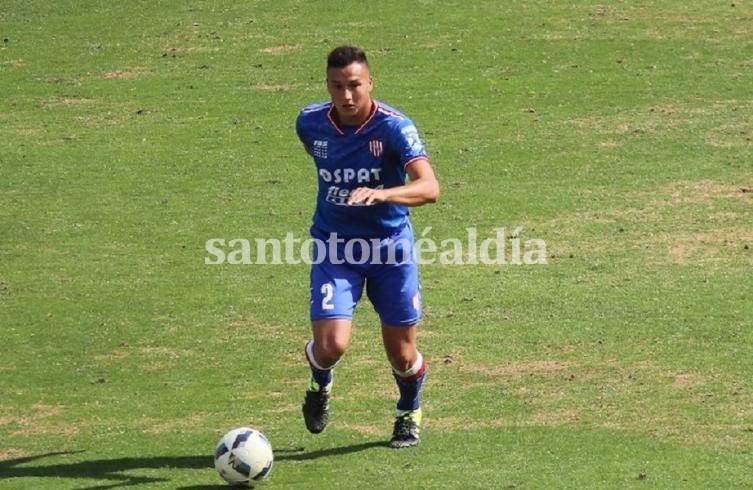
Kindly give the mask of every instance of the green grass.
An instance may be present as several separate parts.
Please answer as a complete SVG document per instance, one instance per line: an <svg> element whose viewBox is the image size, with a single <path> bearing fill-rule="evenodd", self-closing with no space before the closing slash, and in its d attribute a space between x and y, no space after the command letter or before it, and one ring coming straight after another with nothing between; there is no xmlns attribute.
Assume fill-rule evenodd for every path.
<svg viewBox="0 0 753 490"><path fill-rule="evenodd" d="M667 488L744 488L753 486L753 366L753 233L751 15L742 2L528 2L524 5L456 1L335 5L331 2L49 2L8 0L0 11L0 364L0 489L222 488L210 462L215 443L226 430L243 424L260 427L274 444L276 463L265 488ZM360 44L370 53L378 97L411 114L421 130L444 189L439 204L414 210L414 227L435 240L465 237L468 226L489 238L498 226L546 241L548 265L425 265L422 272L426 309L420 342L429 364L422 446L406 453L387 450L395 392L370 304L361 304L352 347L338 370L331 425L320 437L307 434L299 416L307 372L301 350L307 338L307 265L204 265L208 239L306 237L313 203L315 174L294 133L294 120L302 105L327 98L322 81L324 57L334 45Z"/></svg>

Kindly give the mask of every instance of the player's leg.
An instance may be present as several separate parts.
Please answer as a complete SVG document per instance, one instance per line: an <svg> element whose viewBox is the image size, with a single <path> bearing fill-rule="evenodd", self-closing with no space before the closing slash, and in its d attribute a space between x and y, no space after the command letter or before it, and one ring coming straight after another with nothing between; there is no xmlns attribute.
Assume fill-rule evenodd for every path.
<svg viewBox="0 0 753 490"><path fill-rule="evenodd" d="M349 345L352 328L352 320L342 319L324 319L312 321L312 339L306 344L305 353L311 372L311 377L306 391L302 410L306 427L311 432L315 434L322 432L328 423L329 415L329 403L330 393L333 383L333 369L339 361Z"/></svg>
<svg viewBox="0 0 753 490"><path fill-rule="evenodd" d="M305 422L308 430L313 433L319 433L326 427L329 415L329 398L333 377L333 370L347 349L350 342L353 312L363 290L363 278L343 264L332 264L326 261L318 264L313 264L311 272L311 294L310 313L312 324L312 339L306 344L305 353L311 372L311 377L302 408Z"/></svg>
<svg viewBox="0 0 753 490"><path fill-rule="evenodd" d="M417 444L421 417L420 397L426 372L426 364L417 347L417 324L421 316L421 300L417 264L411 260L401 263L388 263L383 257L383 265L374 266L367 283L367 293L382 322L382 334L385 350L390 363L399 393L399 398L397 403L395 428L390 445L394 447L409 447ZM407 229L387 246L402 248L397 254L393 249L392 257L401 256L401 251L408 251L403 257L411 257L412 237Z"/></svg>
<svg viewBox="0 0 753 490"><path fill-rule="evenodd" d="M420 407L420 393L426 368L423 356L418 350L416 341L417 331L417 326L404 326L382 325L382 335L386 353L400 392L400 397L397 403L397 410L402 412L416 410Z"/></svg>
<svg viewBox="0 0 753 490"><path fill-rule="evenodd" d="M426 372L426 364L422 354L418 350L416 340L417 326L398 326L382 324L382 335L385 348L399 392L399 397L396 407L396 419L390 446L394 448L410 447L418 444L422 416L421 405L421 394Z"/></svg>
<svg viewBox="0 0 753 490"><path fill-rule="evenodd" d="M312 321L312 339L306 344L305 355L312 371L311 390L325 389L329 391L333 378L332 371L349 346L352 328L352 321L348 319L322 319Z"/></svg>

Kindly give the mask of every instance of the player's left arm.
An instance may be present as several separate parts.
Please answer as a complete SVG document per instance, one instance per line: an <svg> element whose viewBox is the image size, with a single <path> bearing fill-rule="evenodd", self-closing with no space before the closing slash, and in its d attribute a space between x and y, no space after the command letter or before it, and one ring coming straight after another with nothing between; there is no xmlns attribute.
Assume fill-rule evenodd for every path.
<svg viewBox="0 0 753 490"><path fill-rule="evenodd" d="M440 192L439 184L428 158L422 156L416 158L408 163L406 169L410 181L403 185L384 189L376 189L365 187L361 187L352 191L348 200L348 205L358 204L369 205L381 203L390 203L408 206L418 206L429 203L433 203L438 200Z"/></svg>

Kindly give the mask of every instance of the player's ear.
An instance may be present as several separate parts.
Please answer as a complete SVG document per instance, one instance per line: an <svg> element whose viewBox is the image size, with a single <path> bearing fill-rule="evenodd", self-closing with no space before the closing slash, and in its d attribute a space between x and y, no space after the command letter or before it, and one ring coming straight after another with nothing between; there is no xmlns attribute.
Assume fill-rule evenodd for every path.
<svg viewBox="0 0 753 490"><path fill-rule="evenodd" d="M373 89L374 85L373 80L373 78L370 74L369 79L369 85L368 90L370 94Z"/></svg>

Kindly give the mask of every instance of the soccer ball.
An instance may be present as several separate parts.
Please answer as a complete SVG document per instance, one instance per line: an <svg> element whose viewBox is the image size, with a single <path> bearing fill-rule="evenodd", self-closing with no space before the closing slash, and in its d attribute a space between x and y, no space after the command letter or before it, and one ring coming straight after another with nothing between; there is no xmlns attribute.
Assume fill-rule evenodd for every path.
<svg viewBox="0 0 753 490"><path fill-rule="evenodd" d="M228 483L235 486L245 486L252 487L257 482L268 476L273 464L273 453L271 445L265 435L253 428L242 427L231 430L221 438L216 448L214 458L214 464L221 477Z"/></svg>

